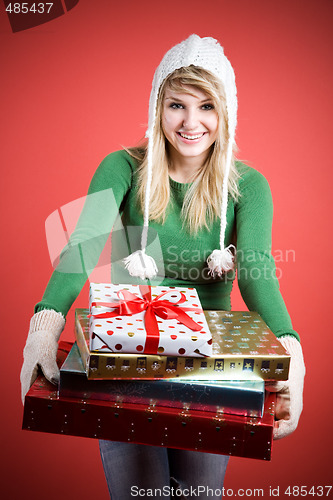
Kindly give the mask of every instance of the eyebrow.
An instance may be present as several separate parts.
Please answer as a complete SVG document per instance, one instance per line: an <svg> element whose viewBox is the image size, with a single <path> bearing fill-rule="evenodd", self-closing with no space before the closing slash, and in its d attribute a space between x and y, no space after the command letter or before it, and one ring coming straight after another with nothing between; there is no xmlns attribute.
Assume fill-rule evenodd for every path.
<svg viewBox="0 0 333 500"><path fill-rule="evenodd" d="M180 99L176 97L167 97L166 96L165 101L168 100L178 102L183 102L182 99ZM198 102L201 104L203 104L207 102L211 102L214 100L211 98L206 98L208 99L204 99Z"/></svg>

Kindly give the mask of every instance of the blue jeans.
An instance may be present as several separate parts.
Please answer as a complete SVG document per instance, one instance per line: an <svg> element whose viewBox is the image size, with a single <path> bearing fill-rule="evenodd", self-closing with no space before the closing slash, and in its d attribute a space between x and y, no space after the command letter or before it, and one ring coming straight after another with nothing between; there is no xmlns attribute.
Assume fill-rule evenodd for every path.
<svg viewBox="0 0 333 500"><path fill-rule="evenodd" d="M220 455L198 452L118 442L100 440L100 451L111 500L127 500L138 498L187 499L192 498L201 499L220 500L225 473L229 457L224 455ZM183 495L178 491L183 489Z"/></svg>

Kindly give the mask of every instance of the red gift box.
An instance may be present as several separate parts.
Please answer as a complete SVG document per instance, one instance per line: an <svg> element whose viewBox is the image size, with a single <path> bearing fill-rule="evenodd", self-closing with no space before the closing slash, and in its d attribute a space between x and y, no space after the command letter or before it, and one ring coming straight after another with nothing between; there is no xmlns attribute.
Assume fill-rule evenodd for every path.
<svg viewBox="0 0 333 500"><path fill-rule="evenodd" d="M43 376L39 376L26 396L24 410L23 429L36 431L120 441L222 454L266 460L270 460L274 419L274 394L269 394L266 398L263 418L255 418L206 412L198 410L188 410L128 403L114 403L102 401L59 397L56 387L47 381Z"/></svg>

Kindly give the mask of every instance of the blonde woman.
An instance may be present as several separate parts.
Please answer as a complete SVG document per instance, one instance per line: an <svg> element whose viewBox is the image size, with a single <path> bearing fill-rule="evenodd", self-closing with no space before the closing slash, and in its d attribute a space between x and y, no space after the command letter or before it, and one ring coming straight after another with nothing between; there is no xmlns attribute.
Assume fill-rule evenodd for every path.
<svg viewBox="0 0 333 500"><path fill-rule="evenodd" d="M35 377L39 365L49 380L56 382L59 376L55 361L57 345L68 311L97 261L109 233L112 229L111 282L116 283L145 283L177 286L193 286L197 289L204 309L231 310L230 295L236 273L242 295L249 309L257 310L292 356L289 380L266 388L278 392L277 417L274 438L284 437L296 428L302 408L302 392L305 369L298 334L294 331L279 289L271 249L272 200L268 184L262 174L234 159L237 116L237 99L234 72L219 43L215 39L192 36L174 47L164 57L155 74L150 98L147 142L141 147L115 152L105 158L92 179L86 203L77 226L45 291L43 298L36 306L24 352L24 362L21 373L23 399ZM150 491L155 489L154 498L172 496L171 486L178 489L177 497L191 489L195 498L208 498L207 487L217 492L212 498L219 498L228 460L226 456L130 444L101 441L100 446L103 464L112 500L126 499L141 490L140 497L151 496ZM75 270L78 259L83 267Z"/></svg>

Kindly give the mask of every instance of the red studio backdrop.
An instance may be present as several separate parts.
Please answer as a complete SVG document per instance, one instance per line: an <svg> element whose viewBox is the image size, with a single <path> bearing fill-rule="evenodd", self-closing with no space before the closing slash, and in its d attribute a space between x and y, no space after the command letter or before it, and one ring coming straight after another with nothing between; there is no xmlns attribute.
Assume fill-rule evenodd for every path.
<svg viewBox="0 0 333 500"><path fill-rule="evenodd" d="M58 14L50 22L26 20L14 28L5 8L10 2L0 3L1 77L0 96L2 271L1 296L2 312L1 403L1 498L40 500L109 498L100 460L97 440L34 433L21 430L22 413L19 380L23 349L34 305L41 297L52 270L45 235L44 221L56 209L85 195L94 170L105 155L124 146L135 145L144 134L147 121L148 102L153 72L166 50L192 33L218 38L235 69L239 98L238 157L263 173L269 181L274 198L273 253L277 262L281 289L295 328L301 336L307 368L303 414L297 431L289 437L274 443L272 462L232 458L227 471L224 488L237 492L240 487L253 497L255 488L263 490L262 497L281 496L287 498L287 486L297 497L297 487L326 486L331 482L332 408L330 383L332 347L331 332L331 252L332 170L330 158L332 102L332 68L331 64L333 3L329 0L281 0L277 2L261 0L215 0L183 2L159 2L148 0L115 2L81 0L77 2L57 2ZM73 311L72 307L62 339L73 340ZM86 285L73 307L85 307L88 299ZM233 309L245 308L236 287L233 293Z"/></svg>

